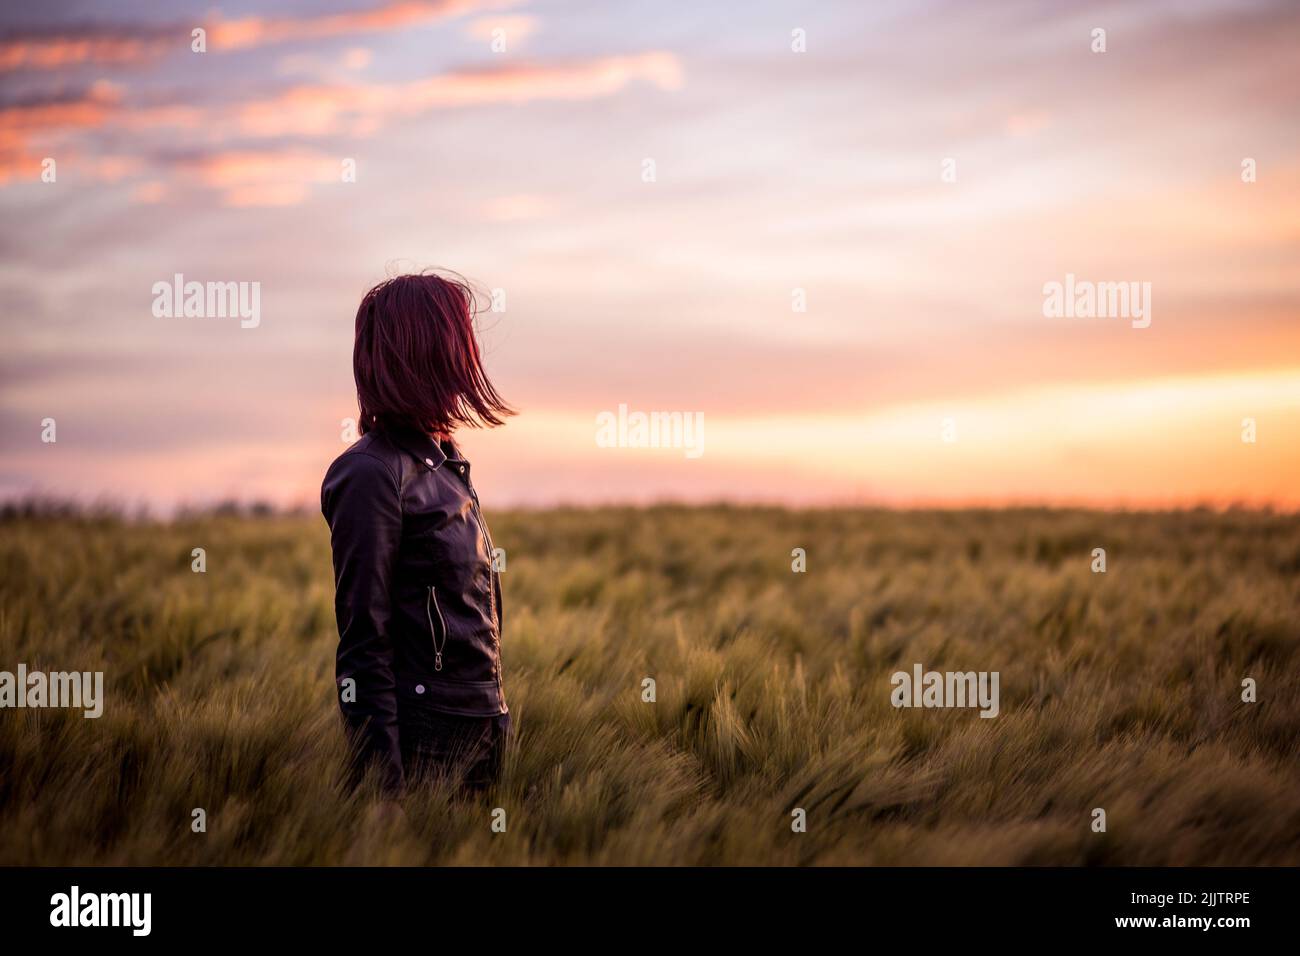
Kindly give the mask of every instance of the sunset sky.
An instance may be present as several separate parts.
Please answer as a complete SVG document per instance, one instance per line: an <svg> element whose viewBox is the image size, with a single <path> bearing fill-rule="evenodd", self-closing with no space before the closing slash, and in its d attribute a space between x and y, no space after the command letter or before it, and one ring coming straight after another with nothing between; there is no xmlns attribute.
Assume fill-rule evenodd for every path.
<svg viewBox="0 0 1300 956"><path fill-rule="evenodd" d="M54 3L0 14L0 304L0 498L44 494L167 508L233 498L315 506L325 465L345 447L340 421L356 414L350 362L353 315L362 292L390 273L445 266L505 295L506 310L481 317L489 373L522 414L503 429L460 436L487 504L726 499L812 503L1300 506L1300 4L1246 0L1141 2L664 3L338 0L326 3ZM154 317L152 287L180 273L188 280L261 283L261 320ZM704 451L597 447L596 417L619 408L704 414ZM1078 280L1151 283L1151 320L1045 317L1043 285ZM206 53L190 50L195 27L206 30ZM41 441L45 418L57 421L57 442ZM1106 30L1106 52L1092 52L1094 28Z"/></svg>

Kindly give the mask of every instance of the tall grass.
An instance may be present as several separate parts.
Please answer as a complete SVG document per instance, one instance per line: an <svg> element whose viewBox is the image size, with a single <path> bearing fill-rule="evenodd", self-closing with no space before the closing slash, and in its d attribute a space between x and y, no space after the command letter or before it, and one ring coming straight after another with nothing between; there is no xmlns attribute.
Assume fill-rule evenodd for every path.
<svg viewBox="0 0 1300 956"><path fill-rule="evenodd" d="M1111 513L1042 510L927 512L662 507L490 514L497 543L506 548L504 660L507 696L518 732L498 789L470 800L430 786L406 798L407 822L383 823L368 811L369 792L349 794L338 783L343 754L332 680L335 634L327 532L319 517L207 516L154 524L93 515L12 513L0 522L0 669L104 670L107 702L100 720L63 710L0 710L0 864L1300 864L1300 584L1300 517L1247 512ZM1001 715L982 720L974 710L897 710L890 705L890 673L912 667L1001 672ZM1108 573L1090 572L1092 548L1107 548ZM791 573L791 548L807 549L807 573ZM1241 702L1242 678L1258 681L1259 702ZM206 548L207 573L190 571L193 547ZM791 832L792 809L807 811L807 833ZM1106 810L1107 832L1093 833L1091 811ZM206 810L207 832L191 831L193 809ZM506 833L491 831L495 807L505 809ZM643 679L656 681L657 701L642 702Z"/></svg>

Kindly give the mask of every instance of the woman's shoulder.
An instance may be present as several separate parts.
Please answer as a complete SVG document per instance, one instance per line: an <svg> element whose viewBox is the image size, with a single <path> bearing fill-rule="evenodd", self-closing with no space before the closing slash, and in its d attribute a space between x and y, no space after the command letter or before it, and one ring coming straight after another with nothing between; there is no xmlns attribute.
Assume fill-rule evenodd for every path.
<svg viewBox="0 0 1300 956"><path fill-rule="evenodd" d="M327 508L331 498L344 489L353 490L367 489L372 493L398 492L400 485L400 453L378 433L372 432L362 437L336 458L327 469L322 485L322 505Z"/></svg>

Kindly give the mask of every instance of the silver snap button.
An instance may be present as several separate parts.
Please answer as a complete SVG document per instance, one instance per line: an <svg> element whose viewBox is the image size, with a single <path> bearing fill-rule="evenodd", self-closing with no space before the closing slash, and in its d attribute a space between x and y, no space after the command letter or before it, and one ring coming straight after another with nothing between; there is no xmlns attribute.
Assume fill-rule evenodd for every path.
<svg viewBox="0 0 1300 956"><path fill-rule="evenodd" d="M462 465L463 466L459 466L459 472L464 475L465 469L466 468Z"/></svg>
<svg viewBox="0 0 1300 956"><path fill-rule="evenodd" d="M416 684L415 690L417 694L423 694L425 691L425 686L422 684Z"/></svg>
<svg viewBox="0 0 1300 956"><path fill-rule="evenodd" d="M434 466L434 461L430 458L425 458L424 461L427 466L432 467Z"/></svg>

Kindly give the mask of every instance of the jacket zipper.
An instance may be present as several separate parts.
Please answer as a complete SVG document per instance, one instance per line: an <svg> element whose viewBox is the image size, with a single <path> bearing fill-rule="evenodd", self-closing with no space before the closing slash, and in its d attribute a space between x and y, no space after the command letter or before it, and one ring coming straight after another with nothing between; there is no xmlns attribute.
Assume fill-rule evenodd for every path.
<svg viewBox="0 0 1300 956"><path fill-rule="evenodd" d="M489 600L493 620L496 621L496 603L495 590L496 572L493 567L495 558L491 539L481 515L481 510L478 497L472 486L467 483L474 505L474 517L484 541L489 561Z"/></svg>
<svg viewBox="0 0 1300 956"><path fill-rule="evenodd" d="M438 604L434 587L429 585L426 603L426 612L433 642L435 656L434 671L441 671L443 667L442 656L447 640L447 628L440 608ZM437 631L433 626L432 609L437 611L439 621L442 626L442 632L443 636L441 645L439 645Z"/></svg>

